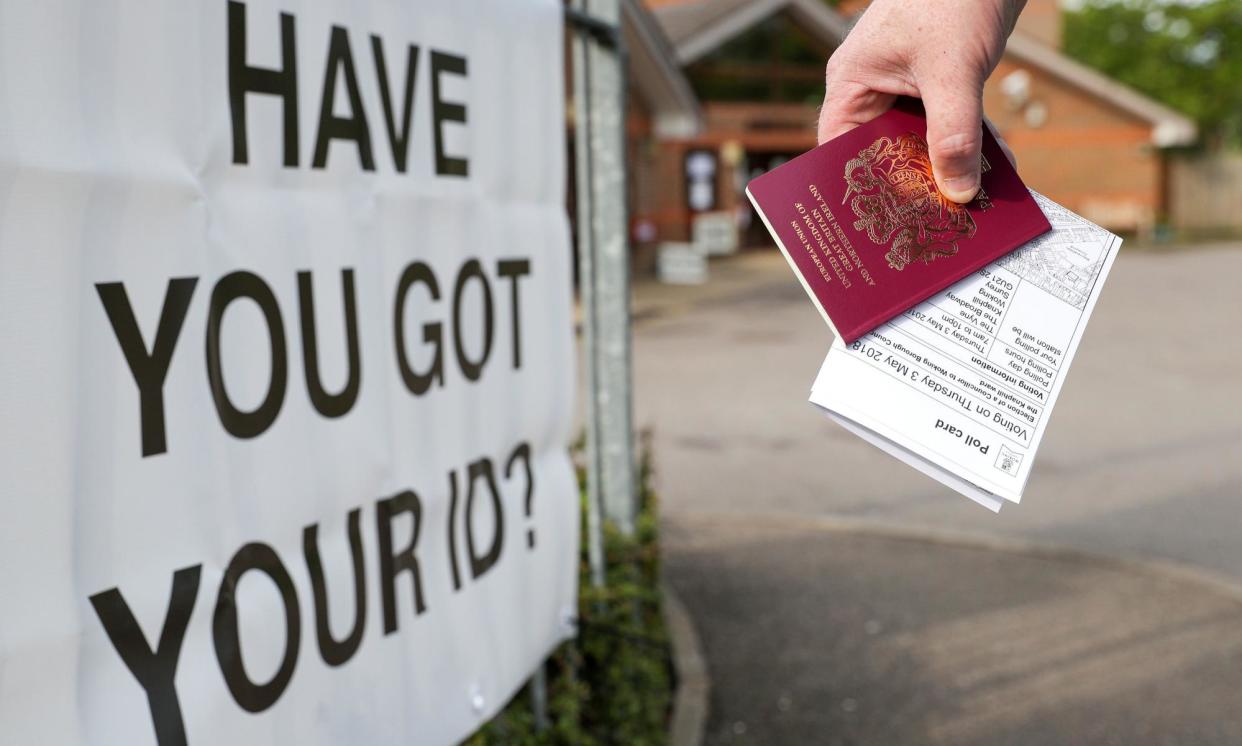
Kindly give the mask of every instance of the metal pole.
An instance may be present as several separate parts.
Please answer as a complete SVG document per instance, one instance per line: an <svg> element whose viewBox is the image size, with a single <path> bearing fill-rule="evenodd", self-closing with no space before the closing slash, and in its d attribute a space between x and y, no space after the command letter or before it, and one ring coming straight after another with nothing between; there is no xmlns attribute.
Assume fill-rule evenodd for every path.
<svg viewBox="0 0 1242 746"><path fill-rule="evenodd" d="M587 80L589 38L575 26L573 44L573 109L575 130L576 224L578 239L578 274L582 313L582 330L584 353L584 374L588 392L585 414L587 473L587 511L586 540L592 583L597 589L605 585L600 490L600 462L597 419L594 405L596 388L595 327L591 301L594 297L594 255L590 135L591 121Z"/></svg>
<svg viewBox="0 0 1242 746"><path fill-rule="evenodd" d="M531 704L534 716L535 731L541 733L547 731L550 726L550 722L548 714L548 701L546 671L542 663L530 681Z"/></svg>
<svg viewBox="0 0 1242 746"><path fill-rule="evenodd" d="M579 272L588 391L586 448L588 463L587 538L592 584L601 589L606 582L601 511L627 535L634 533L635 504L629 324L629 265L627 209L625 186L625 57L620 33L620 0L575 0L564 12L574 31L572 51ZM541 664L530 680L531 705L537 733L549 729L546 667Z"/></svg>
<svg viewBox="0 0 1242 746"><path fill-rule="evenodd" d="M626 181L625 100L625 71L620 29L621 17L620 0L576 0L569 17L582 32L574 45L580 282L588 388L587 416L588 498L623 534L633 534L636 515L631 375L629 254ZM593 581L603 585L602 548L598 567L591 555ZM596 534L591 521L599 518L588 513L589 533ZM597 548L588 545L590 556Z"/></svg>

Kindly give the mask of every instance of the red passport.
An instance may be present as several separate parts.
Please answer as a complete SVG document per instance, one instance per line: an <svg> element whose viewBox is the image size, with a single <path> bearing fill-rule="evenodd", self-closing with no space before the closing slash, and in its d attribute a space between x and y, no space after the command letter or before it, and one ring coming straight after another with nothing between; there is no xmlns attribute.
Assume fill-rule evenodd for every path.
<svg viewBox="0 0 1242 746"><path fill-rule="evenodd" d="M891 111L751 181L746 190L765 224L830 327L847 344L1050 229L1050 225L987 127L983 127L981 193L967 205L958 205L939 193L933 178L926 140L926 121L919 101L904 99Z"/></svg>

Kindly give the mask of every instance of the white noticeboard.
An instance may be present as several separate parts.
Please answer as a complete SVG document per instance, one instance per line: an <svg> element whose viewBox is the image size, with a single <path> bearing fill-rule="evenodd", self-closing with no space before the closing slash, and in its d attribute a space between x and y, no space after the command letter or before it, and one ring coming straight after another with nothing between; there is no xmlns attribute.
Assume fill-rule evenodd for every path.
<svg viewBox="0 0 1242 746"><path fill-rule="evenodd" d="M432 0L124 2L0 0L0 564L0 742L7 744L446 744L462 739L500 708L572 626L576 601L578 498L568 453L574 385L565 187L561 4L555 0Z"/></svg>
<svg viewBox="0 0 1242 746"><path fill-rule="evenodd" d="M715 212L695 214L692 225L693 243L709 257L727 256L737 253L739 246L739 231L735 214L729 210Z"/></svg>
<svg viewBox="0 0 1242 746"><path fill-rule="evenodd" d="M706 253L696 244L681 242L667 242L660 245L657 257L657 274L660 281L665 284L688 285L698 285L706 283L709 278L709 267Z"/></svg>

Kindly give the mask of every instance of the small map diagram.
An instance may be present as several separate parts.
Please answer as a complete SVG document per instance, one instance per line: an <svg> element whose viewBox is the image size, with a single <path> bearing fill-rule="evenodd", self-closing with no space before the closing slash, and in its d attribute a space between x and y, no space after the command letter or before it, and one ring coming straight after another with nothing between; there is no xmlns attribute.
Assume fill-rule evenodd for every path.
<svg viewBox="0 0 1242 746"><path fill-rule="evenodd" d="M1031 192L1052 226L1052 230L998 261L1001 266L1079 310L1083 310L1102 267L1104 251L1107 245L1108 232L1049 200L1038 193Z"/></svg>

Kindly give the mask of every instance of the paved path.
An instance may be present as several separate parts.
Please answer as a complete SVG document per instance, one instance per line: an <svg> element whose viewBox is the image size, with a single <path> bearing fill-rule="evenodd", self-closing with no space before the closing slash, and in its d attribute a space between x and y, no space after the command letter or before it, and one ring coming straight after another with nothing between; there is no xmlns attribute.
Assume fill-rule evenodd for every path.
<svg viewBox="0 0 1242 746"><path fill-rule="evenodd" d="M1127 564L1099 564L1074 553L1174 563L1223 579L1221 586L1242 587L1242 350L1235 326L1242 318L1242 247L1122 254L1080 349L1047 434L1023 503L994 516L838 429L805 402L808 387L831 338L776 253L751 255L713 266L713 283L693 290L639 287L635 346L638 423L654 427L665 518L669 575L699 623L714 681L711 743L974 744L1234 744L1242 742L1242 603L1216 587Z"/></svg>

